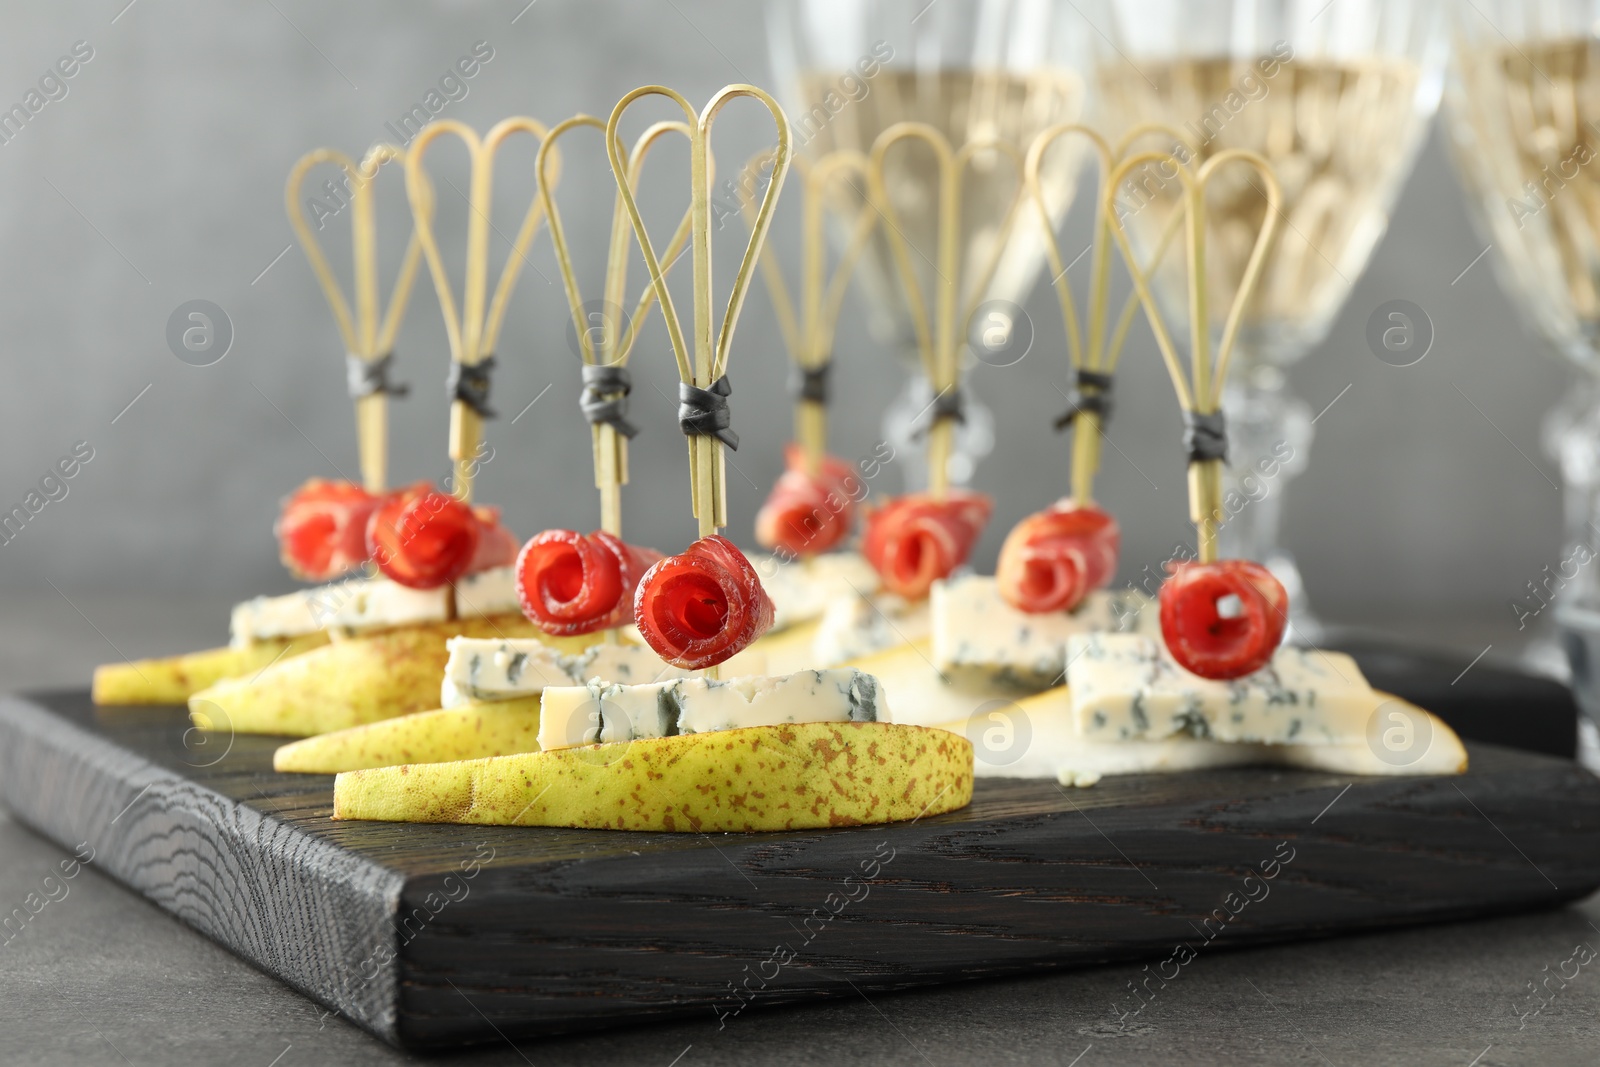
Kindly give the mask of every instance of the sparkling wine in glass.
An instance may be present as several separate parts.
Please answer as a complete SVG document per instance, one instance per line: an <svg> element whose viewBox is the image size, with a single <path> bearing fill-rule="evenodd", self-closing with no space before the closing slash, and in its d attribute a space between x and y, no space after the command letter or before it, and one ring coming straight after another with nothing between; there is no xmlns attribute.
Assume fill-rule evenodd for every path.
<svg viewBox="0 0 1600 1067"><path fill-rule="evenodd" d="M1315 640L1320 628L1308 609L1298 568L1279 539L1284 483L1303 471L1312 437L1310 408L1285 388L1284 370L1321 342L1384 231L1400 186L1409 173L1439 98L1446 49L1439 3L1429 0L1112 0L1112 44L1098 53L1096 84L1109 133L1152 121L1174 129L1184 140L1177 154L1198 164L1225 149L1253 150L1271 162L1285 195L1279 233L1260 285L1246 310L1224 403L1230 430L1230 477L1237 482L1268 463L1278 482L1220 529L1224 554L1258 560L1273 570L1291 594L1291 639ZM1264 193L1244 168L1221 172L1211 185L1206 269L1211 320L1219 329L1234 298L1266 206ZM1151 168L1119 192L1132 238L1146 255L1155 247L1178 201L1179 183ZM1156 295L1173 322L1186 319L1187 284L1181 256L1168 255L1156 275ZM1161 150L1177 147L1153 137L1142 145Z"/></svg>
<svg viewBox="0 0 1600 1067"><path fill-rule="evenodd" d="M1458 166L1471 189L1475 216L1495 248L1491 260L1500 279L1537 331L1580 370L1578 383L1545 419L1543 446L1563 472L1566 538L1553 582L1547 574L1521 592L1522 623L1547 633L1546 603L1554 599L1576 693L1587 714L1584 749L1592 762L1596 752L1594 723L1600 713L1600 570L1580 557L1600 549L1600 327L1600 93L1600 3L1555 2L1530 5L1480 0L1458 5L1453 20L1455 51L1448 88L1451 139ZM1560 668L1561 658L1546 638L1533 643L1525 657L1533 665Z"/></svg>

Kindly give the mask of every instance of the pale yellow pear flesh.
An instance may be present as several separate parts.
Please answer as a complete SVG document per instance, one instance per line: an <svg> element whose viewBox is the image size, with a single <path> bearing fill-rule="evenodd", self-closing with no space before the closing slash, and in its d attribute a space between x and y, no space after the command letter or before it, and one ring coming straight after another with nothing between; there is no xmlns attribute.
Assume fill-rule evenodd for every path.
<svg viewBox="0 0 1600 1067"><path fill-rule="evenodd" d="M301 654L328 644L328 635L320 632L293 638L267 639L242 647L230 646L167 657L101 665L93 672L92 699L98 705L183 704L191 695L226 679L251 675L282 659Z"/></svg>
<svg viewBox="0 0 1600 1067"><path fill-rule="evenodd" d="M539 637L537 627L518 614L424 624L336 642L302 655L284 659L253 676L226 680L193 695L188 701L192 720L201 729L306 737L437 708L448 654L446 644L450 637Z"/></svg>
<svg viewBox="0 0 1600 1067"><path fill-rule="evenodd" d="M809 829L906 821L956 810L971 802L974 752L966 739L946 731L885 723L806 723L738 729L474 760L350 771L336 778L334 818L345 819L684 832L735 832Z"/></svg>
<svg viewBox="0 0 1600 1067"><path fill-rule="evenodd" d="M307 738L280 747L274 754L274 768L277 772L331 774L353 770L409 764L450 762L538 751L541 696L536 695L499 702L467 705L449 709L425 711Z"/></svg>

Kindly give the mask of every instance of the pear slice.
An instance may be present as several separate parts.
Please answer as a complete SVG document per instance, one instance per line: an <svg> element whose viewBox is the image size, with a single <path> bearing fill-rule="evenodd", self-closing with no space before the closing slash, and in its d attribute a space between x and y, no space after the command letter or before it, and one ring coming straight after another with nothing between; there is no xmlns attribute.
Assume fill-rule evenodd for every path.
<svg viewBox="0 0 1600 1067"><path fill-rule="evenodd" d="M225 679L253 674L282 659L328 644L328 635L318 632L295 637L259 640L244 647L229 646L167 657L101 665L94 670L91 699L98 705L182 704L193 694Z"/></svg>
<svg viewBox="0 0 1600 1067"><path fill-rule="evenodd" d="M274 768L277 772L335 774L352 770L409 764L449 762L538 751L541 695L496 702L465 705L449 709L425 711L308 738L282 746L274 754Z"/></svg>
<svg viewBox="0 0 1600 1067"><path fill-rule="evenodd" d="M452 636L491 637L541 636L536 627L519 614L422 624L331 643L319 649L279 661L254 676L224 680L189 697L192 722L201 729L307 737L438 707L447 658L446 641ZM559 648L578 639L557 639Z"/></svg>
<svg viewBox="0 0 1600 1067"><path fill-rule="evenodd" d="M349 819L688 832L735 832L809 829L906 821L956 810L971 802L974 752L966 739L946 731L891 723L788 723L473 760L350 771L335 778L335 819Z"/></svg>

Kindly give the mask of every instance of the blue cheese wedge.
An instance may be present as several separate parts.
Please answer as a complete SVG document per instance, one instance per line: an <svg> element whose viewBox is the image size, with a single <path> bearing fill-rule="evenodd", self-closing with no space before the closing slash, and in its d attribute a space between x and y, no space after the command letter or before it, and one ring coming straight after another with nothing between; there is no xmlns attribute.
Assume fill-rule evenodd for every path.
<svg viewBox="0 0 1600 1067"><path fill-rule="evenodd" d="M867 595L854 595L832 602L820 619L812 648L813 666L833 666L912 642L926 639L930 631L930 615L927 601L908 601L897 595L885 592Z"/></svg>
<svg viewBox="0 0 1600 1067"><path fill-rule="evenodd" d="M449 655L441 691L441 708L512 699L539 694L545 687L583 685L592 680L632 685L689 676L692 672L668 665L645 645L599 643L578 654L564 654L535 638L495 639L456 637L446 642Z"/></svg>
<svg viewBox="0 0 1600 1067"><path fill-rule="evenodd" d="M511 566L491 568L468 575L455 584L456 610L459 618L476 618L512 613L521 614L522 610L515 586L515 568Z"/></svg>
<svg viewBox="0 0 1600 1067"><path fill-rule="evenodd" d="M1281 766L1351 775L1447 775L1465 772L1468 756L1458 737L1441 719L1384 693L1376 694L1383 707L1399 709L1405 720L1417 724L1415 749L1398 754L1385 748L1381 734L1354 741L1318 744L1233 743L1176 736L1155 740L1097 741L1081 737L1069 708L1052 693L989 709L981 715L942 724L943 728L965 735L973 744L977 777L1051 778L1066 786L1091 786L1103 777L1144 773L1164 773L1237 766Z"/></svg>
<svg viewBox="0 0 1600 1067"><path fill-rule="evenodd" d="M967 575L934 583L930 596L933 665L951 681L994 685L1019 692L1035 692L1064 683L1068 654L1067 648L1070 637L1086 632L1159 632L1159 619L1153 600L1136 591L1094 591L1072 612L1027 613L1014 608L1000 596L994 576Z"/></svg>
<svg viewBox="0 0 1600 1067"><path fill-rule="evenodd" d="M323 608L316 598L332 587L325 586L315 590L307 590L281 596L259 596L235 605L230 618L231 644L237 648L248 647L258 641L297 636L314 632L322 628L325 612L331 615L331 610Z"/></svg>
<svg viewBox="0 0 1600 1067"><path fill-rule="evenodd" d="M722 680L694 677L637 685L623 685L594 681L582 686L547 687L542 694L539 745L546 750L589 744L642 740L660 737L790 723L892 721L882 690L876 678L857 669L810 670L778 677L750 677Z"/></svg>
<svg viewBox="0 0 1600 1067"><path fill-rule="evenodd" d="M797 625L818 620L832 603L872 593L879 587L879 577L864 557L854 552L836 552L787 562L771 555L751 555L750 560L774 605L775 615L771 632L776 633Z"/></svg>
<svg viewBox="0 0 1600 1067"><path fill-rule="evenodd" d="M1228 681L1205 680L1181 668L1158 639L1138 634L1087 634L1070 637L1068 649L1068 693L1054 699L1068 699L1080 737L1100 741L1155 740L1175 736L1230 742L1320 744L1364 741L1368 722L1382 700L1368 684L1353 659L1346 655L1293 647L1279 648L1269 665L1252 674Z"/></svg>
<svg viewBox="0 0 1600 1067"><path fill-rule="evenodd" d="M326 629L339 636L445 620L448 616L451 590L446 587L422 590L409 588L382 577L356 577L277 597L258 597L234 606L231 619L231 643L236 647L246 647L259 640L297 636ZM512 567L498 567L465 577L455 588L457 618L475 618L520 612Z"/></svg>

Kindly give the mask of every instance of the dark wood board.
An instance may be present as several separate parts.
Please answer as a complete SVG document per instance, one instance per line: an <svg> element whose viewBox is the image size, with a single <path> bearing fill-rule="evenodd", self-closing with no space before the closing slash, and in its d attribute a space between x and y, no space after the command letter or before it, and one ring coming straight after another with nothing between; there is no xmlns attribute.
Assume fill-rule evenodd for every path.
<svg viewBox="0 0 1600 1067"><path fill-rule="evenodd" d="M227 742L189 731L181 708L93 708L82 691L0 699L0 797L21 819L69 849L87 842L95 865L254 964L393 1043L420 1049L739 1009L747 987L748 1008L1118 960L1169 961L1180 943L1199 953L1256 943L1550 906L1585 896L1600 885L1600 781L1565 760L1473 744L1471 772L1459 778L1355 778L1255 768L1109 779L1088 790L1062 790L1050 781L980 781L971 808L910 825L757 835L681 835L331 822L331 777L277 775L269 769L274 739L240 736Z"/></svg>

